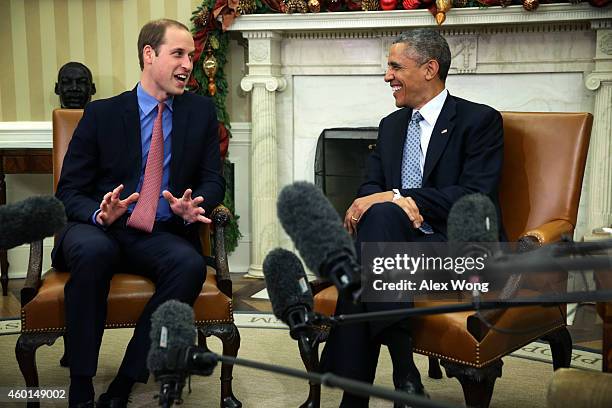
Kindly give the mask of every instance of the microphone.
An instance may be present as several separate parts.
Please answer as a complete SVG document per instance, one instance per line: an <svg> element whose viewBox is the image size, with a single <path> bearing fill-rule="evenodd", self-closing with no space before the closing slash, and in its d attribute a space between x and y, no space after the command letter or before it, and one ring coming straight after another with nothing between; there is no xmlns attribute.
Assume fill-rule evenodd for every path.
<svg viewBox="0 0 612 408"><path fill-rule="evenodd" d="M33 196L18 202L0 206L0 249L9 249L25 243L29 243L41 240L46 237L51 236L66 224L66 217L64 207L61 201L52 196Z"/></svg>
<svg viewBox="0 0 612 408"><path fill-rule="evenodd" d="M210 375L215 366L206 358L192 358L196 351L194 344L196 331L194 323L194 316L193 309L186 304L175 300L169 300L158 307L152 315L150 336L151 344L147 359L147 366L154 376L156 382L160 382L159 406L170 407L176 400L177 404L182 403L182 390L185 384L185 377L192 374Z"/></svg>
<svg viewBox="0 0 612 408"><path fill-rule="evenodd" d="M284 229L291 238L308 268L318 276L332 281L339 291L352 294L354 300L358 299L361 285L359 276L360 268L357 262L353 240L343 226L337 213L320 189L313 184L301 181L287 186L280 192L277 204L278 217Z"/></svg>
<svg viewBox="0 0 612 408"><path fill-rule="evenodd" d="M450 210L447 223L448 242L471 243L473 244L481 242L498 242L499 233L497 219L497 213L494 205L487 195L479 193L467 195L462 197L454 203ZM483 252L490 252L482 246L476 244L462 247L467 251L476 253Z"/></svg>
<svg viewBox="0 0 612 408"><path fill-rule="evenodd" d="M462 197L454 203L450 210L447 222L448 243L456 250L457 255L474 258L479 257L488 258L493 255L491 245L491 243L498 242L499 231L498 233L497 213L494 205L487 195L479 193L467 195ZM478 275L472 275L468 279L474 283L481 281ZM478 291L473 291L473 296L478 298ZM479 243L489 243L484 245Z"/></svg>
<svg viewBox="0 0 612 408"><path fill-rule="evenodd" d="M281 248L276 248L267 255L263 263L263 270L268 292L275 316L289 326L291 338L300 342L300 347L304 350L309 350L311 346L311 337L312 333L309 316L313 308L313 296L308 283L304 269L301 262L294 253Z"/></svg>
<svg viewBox="0 0 612 408"><path fill-rule="evenodd" d="M447 222L448 241L452 245L457 242L457 249L460 255L474 258L479 257L490 258L494 256L490 243L497 242L499 235L496 208L488 196L479 193L462 196L451 208ZM477 316L472 315L467 317L467 328L472 335L480 341L488 331ZM519 287L521 279L521 274L513 274L509 278L499 296L501 300L513 297ZM483 318L488 321L494 320L502 313L504 309L492 309L480 313ZM477 311L480 304L480 292L474 288L472 296ZM480 275L475 274L468 277L469 282L480 283ZM478 243L489 243L488 246Z"/></svg>

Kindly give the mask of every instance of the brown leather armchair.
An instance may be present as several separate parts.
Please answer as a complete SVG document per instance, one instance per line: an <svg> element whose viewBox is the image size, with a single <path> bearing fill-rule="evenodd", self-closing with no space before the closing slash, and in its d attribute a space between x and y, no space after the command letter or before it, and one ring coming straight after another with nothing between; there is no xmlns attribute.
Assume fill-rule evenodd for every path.
<svg viewBox="0 0 612 408"><path fill-rule="evenodd" d="M36 349L43 344L51 345L65 332L64 299L64 286L70 276L68 272L51 269L41 276L42 262L42 240L31 244L29 266L25 283L21 293L21 313L22 331L16 345L16 356L27 387L35 387L39 385L36 363ZM207 277L200 294L194 305L195 318L200 345L205 344L205 338L212 335L221 339L223 346L223 354L236 356L240 345L240 335L234 323L232 305L232 286L224 244L224 227L229 221L230 214L226 207L218 206L211 215L215 227L211 230L208 225L202 225L200 235L203 254L215 256L216 270L208 266ZM106 329L133 327L154 290L154 284L147 278L124 271L119 271L112 278L108 302ZM76 125L82 116L82 110L58 109L53 112L53 159L54 189L57 184L64 156ZM232 365L223 364L221 370L221 407L238 407L242 405L232 393ZM38 402L28 403L28 407L38 407ZM63 366L67 360L65 354L61 362Z"/></svg>
<svg viewBox="0 0 612 408"><path fill-rule="evenodd" d="M577 213L593 117L588 113L537 113L503 112L505 153L500 193L504 229L510 241L520 241L523 247L535 248L559 240L563 234L572 234L576 225ZM512 330L516 334L506 334L475 323L479 321L472 312L465 312L423 316L413 318L414 351L430 357L429 377L441 378L442 374L437 360L440 359L448 377L455 377L461 382L467 406L488 407L496 379L501 376L502 357L539 338L550 341L555 369L569 366L571 355L571 338L565 324L565 307L522 307L506 309L490 315L489 323L502 330ZM336 287L317 284L313 286L316 311L329 315L334 314L337 297ZM319 407L320 386L311 383L309 396L303 407ZM310 370L318 370L318 354L300 350L305 366ZM433 306L437 303L429 301L415 301L415 307ZM567 281L567 275L562 275L556 283L562 287ZM326 328L321 328L324 340Z"/></svg>

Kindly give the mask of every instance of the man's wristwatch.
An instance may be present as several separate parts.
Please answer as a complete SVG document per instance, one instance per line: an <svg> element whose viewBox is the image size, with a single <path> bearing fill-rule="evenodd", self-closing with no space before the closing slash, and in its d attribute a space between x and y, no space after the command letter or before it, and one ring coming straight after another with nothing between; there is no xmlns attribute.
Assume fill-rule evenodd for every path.
<svg viewBox="0 0 612 408"><path fill-rule="evenodd" d="M393 189L392 191L394 194L392 201L396 201L402 198L403 197L400 193L399 189Z"/></svg>

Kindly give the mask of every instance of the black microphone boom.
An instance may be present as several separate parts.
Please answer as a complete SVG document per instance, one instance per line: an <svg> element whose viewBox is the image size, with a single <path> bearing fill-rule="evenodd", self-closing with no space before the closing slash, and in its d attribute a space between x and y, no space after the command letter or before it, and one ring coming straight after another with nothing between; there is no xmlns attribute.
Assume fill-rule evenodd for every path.
<svg viewBox="0 0 612 408"><path fill-rule="evenodd" d="M9 249L25 243L29 243L41 240L46 237L51 236L66 224L66 217L63 204L56 198L52 196L34 196L15 203L0 206L0 249Z"/></svg>
<svg viewBox="0 0 612 408"><path fill-rule="evenodd" d="M318 276L331 280L338 289L352 294L354 299L358 299L360 284L360 269L357 263L354 245L352 239L344 228L338 214L319 188L309 182L296 182L284 188L280 193L277 204L278 216L282 226L294 243L306 265L312 271Z"/></svg>

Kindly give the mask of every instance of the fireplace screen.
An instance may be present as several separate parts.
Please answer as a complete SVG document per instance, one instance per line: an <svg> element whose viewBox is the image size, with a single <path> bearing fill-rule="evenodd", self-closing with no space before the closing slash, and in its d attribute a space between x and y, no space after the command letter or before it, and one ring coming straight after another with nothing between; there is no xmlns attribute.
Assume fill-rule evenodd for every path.
<svg viewBox="0 0 612 408"><path fill-rule="evenodd" d="M366 174L366 158L374 147L376 142L378 127L365 127L363 128L335 128L323 130L317 142L315 162L314 166L315 184L320 187L341 217L343 218L346 210L355 198L358 187L364 182Z"/></svg>

